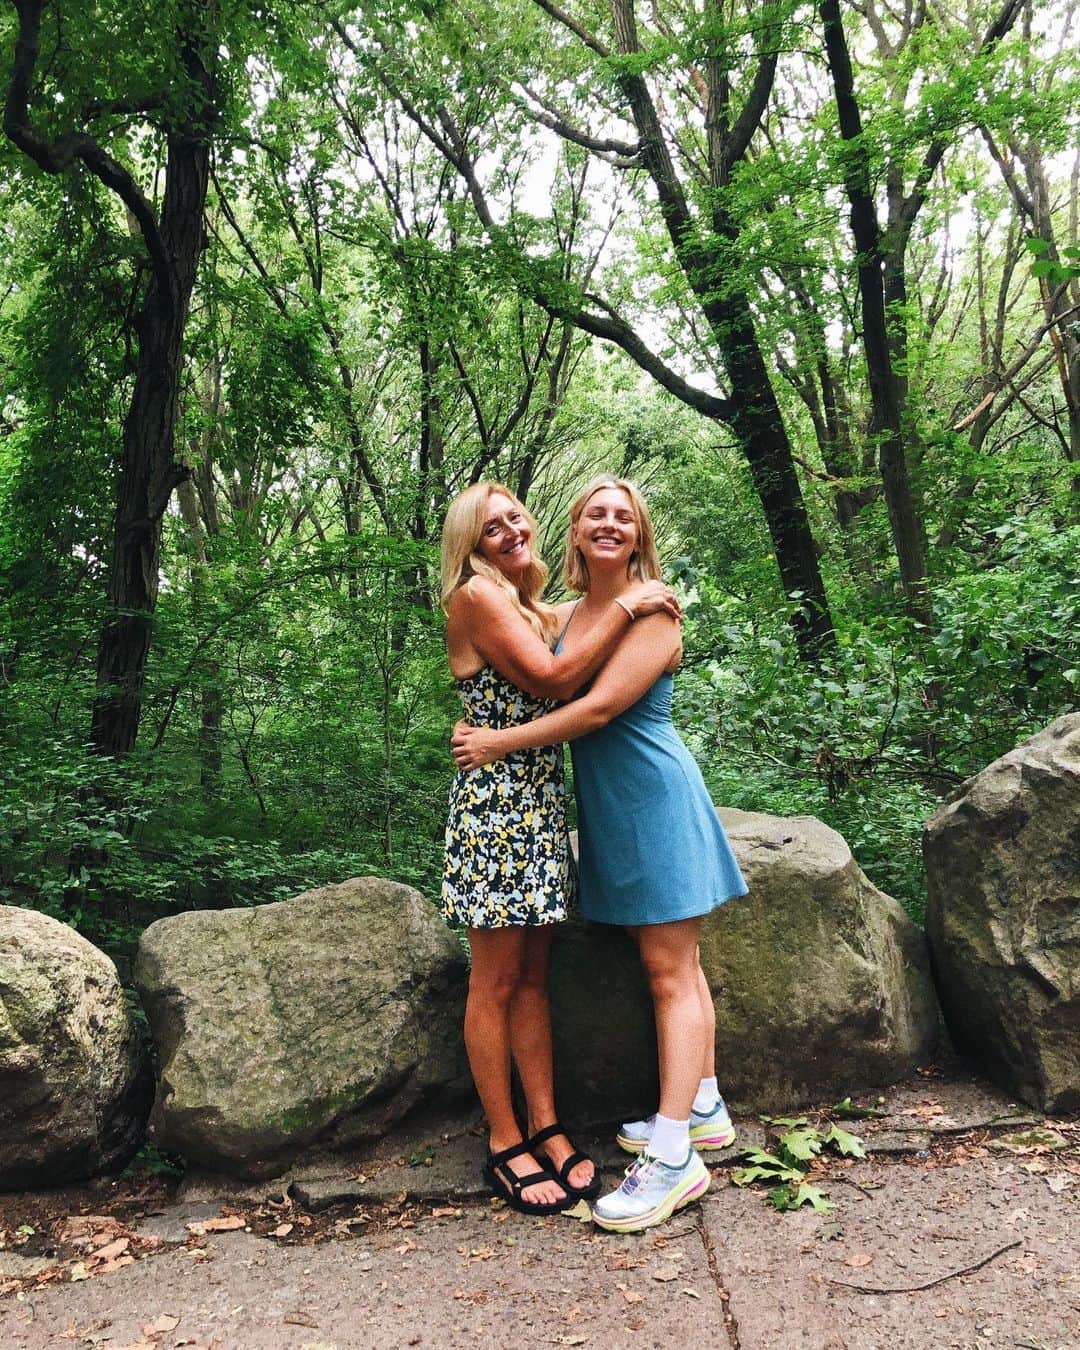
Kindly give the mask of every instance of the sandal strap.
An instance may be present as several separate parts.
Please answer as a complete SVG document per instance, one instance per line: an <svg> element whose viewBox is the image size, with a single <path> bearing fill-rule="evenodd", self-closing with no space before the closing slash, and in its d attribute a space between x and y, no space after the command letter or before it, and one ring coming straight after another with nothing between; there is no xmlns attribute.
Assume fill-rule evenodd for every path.
<svg viewBox="0 0 1080 1350"><path fill-rule="evenodd" d="M582 1163L591 1163L592 1159L582 1152L575 1150L565 1161L556 1173L558 1179L564 1186L569 1186L569 1174L574 1167Z"/></svg>
<svg viewBox="0 0 1080 1350"><path fill-rule="evenodd" d="M523 1141L497 1153L489 1153L489 1164L493 1167L498 1167L515 1157L531 1152L530 1141Z"/></svg>
<svg viewBox="0 0 1080 1350"><path fill-rule="evenodd" d="M551 1182L555 1179L549 1171L539 1171L520 1177L508 1168L500 1168L497 1175L509 1181L511 1191L519 1197L525 1188L547 1182Z"/></svg>
<svg viewBox="0 0 1080 1350"><path fill-rule="evenodd" d="M561 1122L556 1122L540 1130L535 1134L531 1136L528 1142L530 1147L547 1141L559 1135L565 1135L569 1140L569 1134Z"/></svg>

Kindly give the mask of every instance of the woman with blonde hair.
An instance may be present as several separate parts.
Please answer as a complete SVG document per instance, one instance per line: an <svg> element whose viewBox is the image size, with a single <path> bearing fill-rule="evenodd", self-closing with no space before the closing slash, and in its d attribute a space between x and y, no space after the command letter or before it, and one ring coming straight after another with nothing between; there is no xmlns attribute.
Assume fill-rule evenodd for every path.
<svg viewBox="0 0 1080 1350"><path fill-rule="evenodd" d="M597 1193L600 1184L591 1161L573 1147L555 1112L547 974L553 925L565 919L572 891L561 752L551 747L522 750L489 767L457 772L451 791L440 911L448 923L466 928L472 957L464 1037L471 1069L491 1132L484 1175L495 1193L521 1212L546 1215ZM463 491L449 505L442 536L442 604L447 616L448 659L467 717L475 725L500 729L543 715L596 672L638 615L662 610L678 615L674 595L657 579L642 580L614 598L573 651L555 654L556 612L540 598L548 568L534 548L537 525L523 504L503 485L484 481ZM517 1065L529 1117L524 1137L511 1106L510 1059Z"/></svg>
<svg viewBox="0 0 1080 1350"><path fill-rule="evenodd" d="M635 1231L655 1225L705 1192L710 1178L695 1149L728 1145L735 1137L715 1076L715 1011L700 963L698 942L702 915L747 889L697 767L671 721L672 675L681 658L681 631L669 614L658 613L634 623L587 690L573 702L534 721L504 728L458 723L452 742L460 769L471 770L535 748L571 740L579 821L580 907L587 919L625 926L637 942L655 1006L661 1098L656 1116L622 1125L619 1145L638 1155L619 1188L596 1203L593 1219L608 1230ZM590 643L613 602L618 604L641 579L661 576L652 523L640 491L625 479L605 474L589 483L572 507L565 559L566 581L583 598L563 607L559 654L575 655Z"/></svg>

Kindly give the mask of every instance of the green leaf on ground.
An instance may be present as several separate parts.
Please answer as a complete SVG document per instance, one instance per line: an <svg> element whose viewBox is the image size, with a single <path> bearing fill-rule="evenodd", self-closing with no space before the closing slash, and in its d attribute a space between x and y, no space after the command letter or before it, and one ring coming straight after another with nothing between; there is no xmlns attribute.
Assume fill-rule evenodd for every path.
<svg viewBox="0 0 1080 1350"><path fill-rule="evenodd" d="M834 1123L824 1138L824 1143L834 1145L843 1156L862 1158L866 1156L864 1145L859 1137L842 1129Z"/></svg>

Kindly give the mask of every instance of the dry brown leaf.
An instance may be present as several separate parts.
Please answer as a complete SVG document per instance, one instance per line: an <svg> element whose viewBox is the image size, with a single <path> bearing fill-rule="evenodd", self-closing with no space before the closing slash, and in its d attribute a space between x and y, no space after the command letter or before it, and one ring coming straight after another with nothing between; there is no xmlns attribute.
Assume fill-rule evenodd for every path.
<svg viewBox="0 0 1080 1350"><path fill-rule="evenodd" d="M235 1215L216 1218L212 1218L202 1221L203 1231L208 1233L232 1231L246 1227L246 1221L243 1216Z"/></svg>
<svg viewBox="0 0 1080 1350"><path fill-rule="evenodd" d="M617 1282L616 1287L622 1294L625 1301L629 1304L635 1304L644 1301L644 1295L637 1291L629 1289L625 1283L621 1282Z"/></svg>
<svg viewBox="0 0 1080 1350"><path fill-rule="evenodd" d="M89 1278L89 1274L84 1263L80 1261L74 1263L70 1269L70 1273L69 1277L71 1282L78 1282Z"/></svg>
<svg viewBox="0 0 1080 1350"><path fill-rule="evenodd" d="M92 1252L87 1259L91 1263L111 1261L125 1252L130 1247L130 1239L126 1237L121 1237Z"/></svg>
<svg viewBox="0 0 1080 1350"><path fill-rule="evenodd" d="M452 1206L444 1206L432 1208L431 1214L431 1218L459 1217L462 1211Z"/></svg>
<svg viewBox="0 0 1080 1350"><path fill-rule="evenodd" d="M92 1273L97 1276L109 1274L121 1268L135 1263L135 1256L126 1254L119 1257L96 1266Z"/></svg>
<svg viewBox="0 0 1080 1350"><path fill-rule="evenodd" d="M403 1255L412 1251L417 1250L417 1244L411 1237L406 1236L403 1241L395 1250L398 1255Z"/></svg>
<svg viewBox="0 0 1080 1350"><path fill-rule="evenodd" d="M873 1258L873 1253L856 1253L845 1260L844 1264L848 1266L857 1268L866 1266L872 1262Z"/></svg>
<svg viewBox="0 0 1080 1350"><path fill-rule="evenodd" d="M669 1264L670 1265L660 1267L656 1270L652 1272L652 1278L659 1282L670 1282L679 1278L679 1269L677 1265Z"/></svg>
<svg viewBox="0 0 1080 1350"><path fill-rule="evenodd" d="M175 1329L180 1324L180 1317L172 1314L160 1314L156 1319L142 1326L142 1335L147 1338L153 1338Z"/></svg>
<svg viewBox="0 0 1080 1350"><path fill-rule="evenodd" d="M80 1237L87 1237L100 1230L113 1234L119 1231L120 1225L112 1216L90 1215L69 1215L62 1222L59 1234L60 1240L70 1240Z"/></svg>
<svg viewBox="0 0 1080 1350"><path fill-rule="evenodd" d="M643 1266L648 1262L643 1258L633 1256L630 1252L621 1251L612 1253L606 1261L606 1269L611 1272L636 1268Z"/></svg>
<svg viewBox="0 0 1080 1350"><path fill-rule="evenodd" d="M271 1231L271 1236L280 1237L288 1236L293 1230L295 1225L289 1222L284 1222Z"/></svg>
<svg viewBox="0 0 1080 1350"><path fill-rule="evenodd" d="M945 1115L945 1109L936 1101L928 1100L919 1103L912 1107L907 1108L898 1114L924 1119Z"/></svg>

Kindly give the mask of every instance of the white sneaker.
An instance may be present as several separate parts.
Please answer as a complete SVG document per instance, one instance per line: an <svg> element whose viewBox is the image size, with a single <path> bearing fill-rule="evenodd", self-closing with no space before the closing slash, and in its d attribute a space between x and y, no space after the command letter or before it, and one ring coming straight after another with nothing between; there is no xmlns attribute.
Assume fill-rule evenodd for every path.
<svg viewBox="0 0 1080 1350"><path fill-rule="evenodd" d="M711 1177L697 1153L691 1148L684 1163L674 1166L668 1165L644 1151L628 1168L623 1182L617 1190L599 1200L593 1210L594 1222L605 1229L620 1232L636 1232L661 1223L674 1213L702 1195L710 1185Z"/></svg>
<svg viewBox="0 0 1080 1350"><path fill-rule="evenodd" d="M691 1145L696 1149L706 1151L726 1148L734 1142L736 1133L722 1096L712 1110L706 1114L691 1111L689 1132ZM651 1137L654 1115L645 1120L623 1123L617 1135L617 1144L629 1153L640 1153L647 1145Z"/></svg>

